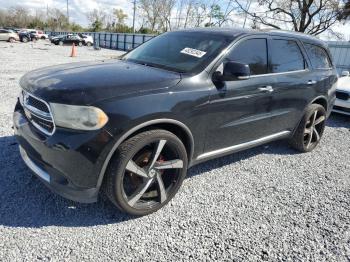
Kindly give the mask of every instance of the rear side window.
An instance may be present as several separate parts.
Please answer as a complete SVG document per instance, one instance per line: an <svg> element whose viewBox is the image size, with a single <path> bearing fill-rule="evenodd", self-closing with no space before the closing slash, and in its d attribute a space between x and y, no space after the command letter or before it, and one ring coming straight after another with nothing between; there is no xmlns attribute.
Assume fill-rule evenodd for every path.
<svg viewBox="0 0 350 262"><path fill-rule="evenodd" d="M321 69L327 69L332 67L330 60L326 52L323 48L312 44L308 44L304 43L304 45L306 49L308 55L314 68Z"/></svg>
<svg viewBox="0 0 350 262"><path fill-rule="evenodd" d="M271 48L269 48L271 55L271 59L270 68L272 73L277 73L301 70L305 69L305 61L300 49L298 45L295 41L291 40L283 40L277 39L271 41Z"/></svg>
<svg viewBox="0 0 350 262"><path fill-rule="evenodd" d="M242 42L229 53L226 59L233 61L242 63L250 65L251 75L267 74L267 44L266 39L249 39Z"/></svg>

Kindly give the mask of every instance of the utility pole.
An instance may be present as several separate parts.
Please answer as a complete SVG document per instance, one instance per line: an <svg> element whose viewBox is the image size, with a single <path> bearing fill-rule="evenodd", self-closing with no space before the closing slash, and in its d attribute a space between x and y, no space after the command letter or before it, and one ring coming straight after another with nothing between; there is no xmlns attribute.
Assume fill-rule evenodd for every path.
<svg viewBox="0 0 350 262"><path fill-rule="evenodd" d="M67 11L67 19L69 25L69 0L67 0L67 7L66 5Z"/></svg>
<svg viewBox="0 0 350 262"><path fill-rule="evenodd" d="M133 27L133 33L135 33L135 22L136 8L136 0L134 0L133 3L133 24L132 29Z"/></svg>

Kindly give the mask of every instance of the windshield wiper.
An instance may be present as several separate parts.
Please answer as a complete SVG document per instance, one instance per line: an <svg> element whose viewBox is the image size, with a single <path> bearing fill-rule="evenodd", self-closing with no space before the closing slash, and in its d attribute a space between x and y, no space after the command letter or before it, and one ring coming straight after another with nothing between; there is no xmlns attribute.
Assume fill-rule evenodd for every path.
<svg viewBox="0 0 350 262"><path fill-rule="evenodd" d="M151 63L146 62L139 60L130 59L126 59L126 61L130 61L135 63L150 67L164 69L170 71L174 71L178 73L186 73L185 71L181 70L171 67L170 67L166 65Z"/></svg>

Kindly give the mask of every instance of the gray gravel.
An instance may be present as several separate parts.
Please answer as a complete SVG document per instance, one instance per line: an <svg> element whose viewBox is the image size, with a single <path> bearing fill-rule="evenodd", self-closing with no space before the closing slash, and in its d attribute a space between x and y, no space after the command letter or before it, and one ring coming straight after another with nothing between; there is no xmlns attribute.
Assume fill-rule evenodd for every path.
<svg viewBox="0 0 350 262"><path fill-rule="evenodd" d="M78 58L69 58L70 47L51 46L42 41L33 45L0 43L0 217L0 261L65 260L94 261L111 260L128 261L155 260L160 261L179 260L274 261L278 260L313 261L350 261L350 132L350 118L338 115L331 115L322 143L313 153L299 154L289 148L285 142L277 142L215 160L193 167L178 194L166 207L154 214L140 218L133 218L121 213L104 199L95 204L88 205L75 203L53 194L32 175L21 161L16 142L12 134L12 112L19 89L18 80L25 72L43 66L75 61L103 59L117 56L119 52L108 50L95 51L86 47L78 48Z"/></svg>

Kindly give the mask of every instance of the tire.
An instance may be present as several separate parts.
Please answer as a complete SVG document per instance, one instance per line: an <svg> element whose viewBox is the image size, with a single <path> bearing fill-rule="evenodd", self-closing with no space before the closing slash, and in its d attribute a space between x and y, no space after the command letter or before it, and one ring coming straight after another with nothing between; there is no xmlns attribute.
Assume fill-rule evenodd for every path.
<svg viewBox="0 0 350 262"><path fill-rule="evenodd" d="M313 150L319 143L321 139L324 132L326 119L326 111L324 107L318 104L311 104L306 108L305 113L301 121L295 131L292 138L289 140L291 146L295 149L301 152L309 152Z"/></svg>
<svg viewBox="0 0 350 262"><path fill-rule="evenodd" d="M15 42L15 38L11 37L7 40L11 43L14 43Z"/></svg>
<svg viewBox="0 0 350 262"><path fill-rule="evenodd" d="M42 36L41 39L44 40L47 38L44 36Z"/></svg>
<svg viewBox="0 0 350 262"><path fill-rule="evenodd" d="M86 45L87 46L89 47L93 44L91 42L87 42Z"/></svg>
<svg viewBox="0 0 350 262"><path fill-rule="evenodd" d="M63 41L60 41L59 40L58 45L63 46L64 42L63 44Z"/></svg>
<svg viewBox="0 0 350 262"><path fill-rule="evenodd" d="M29 42L29 38L27 37L23 37L22 40L22 42L26 43Z"/></svg>
<svg viewBox="0 0 350 262"><path fill-rule="evenodd" d="M156 211L168 203L174 197L181 185L187 173L187 169L188 163L186 150L183 144L179 138L173 134L167 131L159 129L144 132L136 135L121 144L111 160L110 164L107 170L103 188L107 196L113 204L123 211L131 215L141 216L150 214Z"/></svg>
<svg viewBox="0 0 350 262"><path fill-rule="evenodd" d="M79 47L83 46L83 44L84 43L80 42L78 43Z"/></svg>

